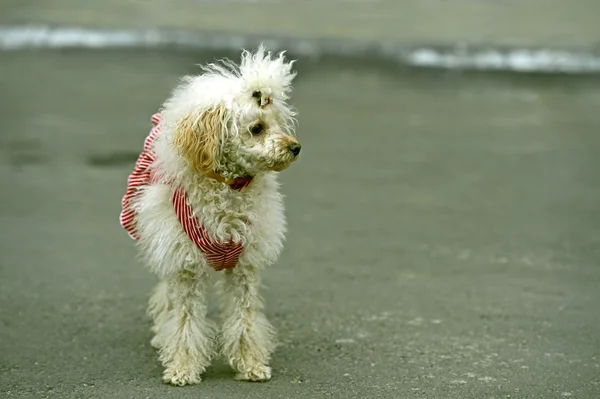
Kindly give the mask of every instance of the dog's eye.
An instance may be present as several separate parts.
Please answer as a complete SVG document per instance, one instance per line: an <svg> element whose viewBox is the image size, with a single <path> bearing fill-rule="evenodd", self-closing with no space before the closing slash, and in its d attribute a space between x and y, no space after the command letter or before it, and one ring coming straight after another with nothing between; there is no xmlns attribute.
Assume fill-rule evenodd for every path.
<svg viewBox="0 0 600 399"><path fill-rule="evenodd" d="M252 97L256 98L260 98L262 97L262 93L259 91L253 91L252 93Z"/></svg>
<svg viewBox="0 0 600 399"><path fill-rule="evenodd" d="M261 133L263 131L264 127L261 123L257 123L250 128L251 133L255 135L257 135Z"/></svg>

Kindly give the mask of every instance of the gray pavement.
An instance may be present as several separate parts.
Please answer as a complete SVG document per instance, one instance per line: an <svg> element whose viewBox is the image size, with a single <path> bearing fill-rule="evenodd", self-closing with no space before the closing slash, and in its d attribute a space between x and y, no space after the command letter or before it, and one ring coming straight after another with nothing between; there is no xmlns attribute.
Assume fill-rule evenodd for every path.
<svg viewBox="0 0 600 399"><path fill-rule="evenodd" d="M467 74L393 69L375 63L301 62L293 101L300 111L299 135L304 147L302 160L282 174L290 231L283 257L265 276L267 312L282 341L273 358L274 380L265 384L238 383L222 361L215 362L200 386L173 388L160 383L161 368L150 345L149 323L143 311L154 279L135 260L133 244L117 222L124 185L149 127L149 118L182 74L196 71L193 65L213 58L214 54L137 51L74 51L10 53L0 58L0 365L0 398L133 398L475 398L588 398L600 398L600 249L599 107L598 78Z"/></svg>
<svg viewBox="0 0 600 399"><path fill-rule="evenodd" d="M461 43L518 47L569 48L597 49L600 39L600 25L598 19L600 4L597 0L506 0L502 1L468 0L312 0L305 1L283 0L127 0L56 0L43 2L31 0L3 0L0 6L0 24L48 24L54 26L79 26L91 28L156 28L189 29L213 32L311 38L337 38L379 42L386 41L403 44L454 45Z"/></svg>

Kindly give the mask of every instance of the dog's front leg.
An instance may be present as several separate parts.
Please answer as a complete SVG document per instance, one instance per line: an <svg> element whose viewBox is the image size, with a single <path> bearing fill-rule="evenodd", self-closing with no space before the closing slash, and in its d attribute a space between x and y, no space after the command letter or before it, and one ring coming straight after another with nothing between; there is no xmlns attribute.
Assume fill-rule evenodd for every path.
<svg viewBox="0 0 600 399"><path fill-rule="evenodd" d="M169 301L172 307L164 317L158 328L156 341L160 343L160 359L164 367L163 380L168 383L181 386L188 384L195 384L201 381L201 374L210 363L214 349L213 345L215 325L206 318L206 296L208 277L205 273L195 273L183 271L173 277L166 280Z"/></svg>
<svg viewBox="0 0 600 399"><path fill-rule="evenodd" d="M275 345L275 334L273 328L266 318L263 312L263 304L259 294L260 282L260 271L252 266L243 266L239 265L234 269L225 271L221 293L222 297L222 313L224 321L221 341L223 355L228 359L229 363L238 373L236 378L240 380L253 381L268 381L271 377L271 370L268 364L270 357Z"/></svg>

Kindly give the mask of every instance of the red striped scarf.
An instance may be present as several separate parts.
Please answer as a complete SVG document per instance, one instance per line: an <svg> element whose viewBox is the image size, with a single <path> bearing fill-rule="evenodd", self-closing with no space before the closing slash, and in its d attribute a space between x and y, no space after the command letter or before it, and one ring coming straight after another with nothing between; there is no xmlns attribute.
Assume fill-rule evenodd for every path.
<svg viewBox="0 0 600 399"><path fill-rule="evenodd" d="M210 237L205 228L200 223L188 202L187 194L182 187L177 187L171 199L178 218L184 230L190 239L205 255L210 265L217 271L236 267L244 248L241 243L236 243L231 239L225 243L219 242ZM156 181L150 166L156 159L151 147L160 131L158 126L161 116L157 113L151 117L153 127L144 144L143 150L136 163L134 170L129 176L127 190L122 200L122 210L120 216L120 224L134 240L138 240L139 236L136 230L135 211L132 205L132 201L137 194L139 189ZM231 188L240 191L250 183L249 178L233 181Z"/></svg>

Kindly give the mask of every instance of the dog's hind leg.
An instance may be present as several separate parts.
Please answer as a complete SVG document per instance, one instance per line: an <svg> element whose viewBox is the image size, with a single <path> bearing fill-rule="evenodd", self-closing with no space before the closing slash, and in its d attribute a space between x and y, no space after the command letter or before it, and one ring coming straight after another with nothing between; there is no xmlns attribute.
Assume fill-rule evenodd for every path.
<svg viewBox="0 0 600 399"><path fill-rule="evenodd" d="M155 348L160 349L164 344L159 340L163 337L159 333L163 324L166 321L170 311L172 310L173 306L168 294L168 282L165 280L161 280L154 289L149 301L149 304L147 313L152 318L153 324L151 331L155 334L150 344Z"/></svg>
<svg viewBox="0 0 600 399"><path fill-rule="evenodd" d="M263 303L259 295L260 281L260 271L251 266L243 267L239 265L234 269L225 271L221 289L222 301L222 315L224 320L221 341L221 350L231 366L238 372L236 378L240 380L255 381L268 381L271 377L271 370L268 364L272 352L275 346L275 332L263 313Z"/></svg>
<svg viewBox="0 0 600 399"><path fill-rule="evenodd" d="M214 353L214 333L216 326L206 318L207 307L206 303L208 275L204 273L194 273L184 271L161 283L153 296L160 304L156 309L166 306L170 308L158 317L156 336L153 340L159 347L160 359L164 367L163 380L168 383L175 385L183 385L199 383L201 379L201 374L210 363Z"/></svg>

